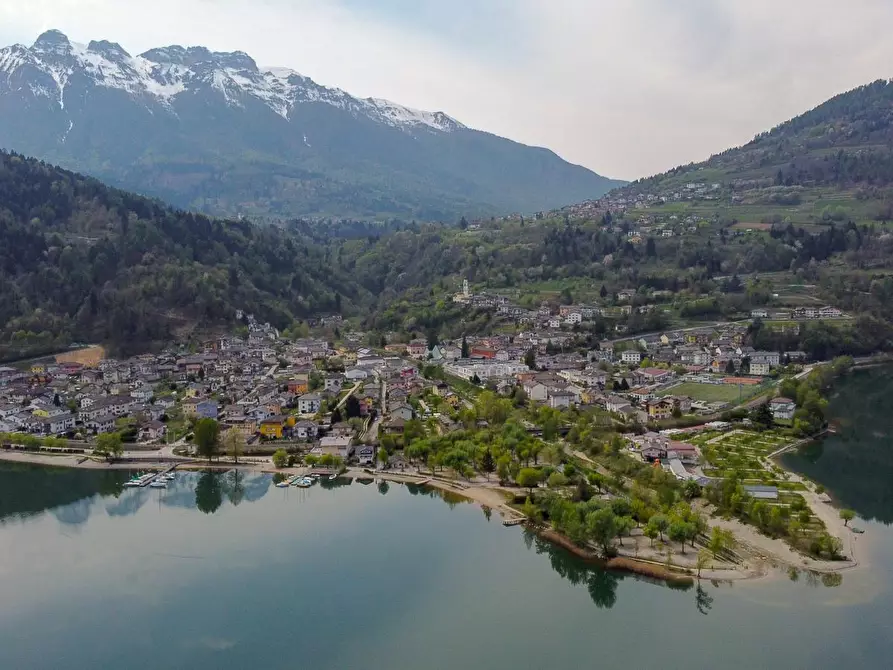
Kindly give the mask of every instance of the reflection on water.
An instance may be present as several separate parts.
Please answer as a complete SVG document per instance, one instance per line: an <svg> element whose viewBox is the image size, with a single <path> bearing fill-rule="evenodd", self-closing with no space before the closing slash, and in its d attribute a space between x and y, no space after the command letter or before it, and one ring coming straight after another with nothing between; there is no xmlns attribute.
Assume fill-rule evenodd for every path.
<svg viewBox="0 0 893 670"><path fill-rule="evenodd" d="M270 490L273 479L267 475L236 470L195 473L179 472L176 479L168 483L167 489L127 488L123 486L132 476L132 471L55 468L3 462L0 467L0 524L13 520L23 520L48 511L66 526L82 526L97 509L96 499L103 499L102 509L111 517L124 517L134 515L149 501L157 501L161 506L188 509L197 509L208 514L216 513L225 501L236 507L244 501L257 502Z"/></svg>
<svg viewBox="0 0 893 670"><path fill-rule="evenodd" d="M862 519L879 521L885 524L893 524L893 451L889 437L893 432L893 368L887 366L856 371L839 381L829 406L829 416L838 433L782 457L783 464L824 485L841 506L853 509Z"/></svg>
<svg viewBox="0 0 893 670"><path fill-rule="evenodd" d="M89 514L90 504L73 505L78 501L98 495L118 497L124 492L123 484L131 477L127 471L91 471L66 468L39 467L23 464L3 462L0 467L0 525L6 520L26 518L46 511L71 505L71 510L56 510L55 515L64 523L76 525L85 521Z"/></svg>
<svg viewBox="0 0 893 670"><path fill-rule="evenodd" d="M617 601L617 586L626 577L619 572L605 570L588 564L569 552L539 537L530 530L525 528L522 535L524 542L528 549L534 549L536 553L546 555L549 559L552 568L556 573L576 586L581 585L585 586L594 604L599 608L610 609Z"/></svg>

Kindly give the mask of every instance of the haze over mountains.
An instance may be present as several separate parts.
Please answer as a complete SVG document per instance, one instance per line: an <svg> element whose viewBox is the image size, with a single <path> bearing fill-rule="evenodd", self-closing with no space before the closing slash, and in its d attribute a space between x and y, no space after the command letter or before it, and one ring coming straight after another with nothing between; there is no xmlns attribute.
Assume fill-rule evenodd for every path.
<svg viewBox="0 0 893 670"><path fill-rule="evenodd" d="M101 40L78 45L56 30L42 34L31 47L16 45L0 50L0 146L94 175L114 185L161 198L179 206L210 213L286 216L400 217L451 221L460 215L495 214L544 210L599 196L623 182L606 179L585 168L569 164L547 149L534 148L469 128L442 112L422 112L380 99L358 99L341 90L327 88L294 71L282 68L260 68L245 52L221 53L198 47L164 46L133 57L118 44Z"/></svg>

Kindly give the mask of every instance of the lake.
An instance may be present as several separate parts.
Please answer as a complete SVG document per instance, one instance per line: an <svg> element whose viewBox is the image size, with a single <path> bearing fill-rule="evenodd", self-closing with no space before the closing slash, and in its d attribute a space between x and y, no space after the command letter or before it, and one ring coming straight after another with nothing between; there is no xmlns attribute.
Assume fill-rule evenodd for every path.
<svg viewBox="0 0 893 670"><path fill-rule="evenodd" d="M859 520L874 568L846 574L837 587L802 572L795 581L783 572L763 580L680 590L588 567L562 551L487 517L479 507L412 486L327 482L308 490L276 488L270 475L183 473L168 490L122 489L128 473L38 468L0 463L0 668L208 668L509 669L582 667L623 668L781 668L887 667L893 647L893 600L887 567L893 558L889 500L893 463L872 453L883 450L883 438L864 435L893 433L893 412L884 411L870 420L843 421L840 434L815 450L789 459L867 518ZM831 408L872 407L873 390L884 378L859 373L842 382ZM865 403L846 399L865 392Z"/></svg>

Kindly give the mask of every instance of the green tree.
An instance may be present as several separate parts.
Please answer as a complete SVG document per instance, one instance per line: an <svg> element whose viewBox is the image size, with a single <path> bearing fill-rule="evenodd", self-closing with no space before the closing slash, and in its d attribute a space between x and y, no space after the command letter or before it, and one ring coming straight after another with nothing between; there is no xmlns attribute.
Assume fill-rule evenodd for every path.
<svg viewBox="0 0 893 670"><path fill-rule="evenodd" d="M713 527L708 542L707 547L715 558L721 553L726 550L731 549L734 544L734 537L730 531L717 527Z"/></svg>
<svg viewBox="0 0 893 670"><path fill-rule="evenodd" d="M219 436L220 426L216 420L208 418L198 420L195 425L193 442L199 455L211 461L213 457L217 455L219 448Z"/></svg>
<svg viewBox="0 0 893 670"><path fill-rule="evenodd" d="M94 452L103 456L110 461L117 459L123 454L123 448L122 437L120 433L106 433L97 436Z"/></svg>
<svg viewBox="0 0 893 670"><path fill-rule="evenodd" d="M621 546L623 543L622 539L624 535L628 535L635 526L635 521L629 516L620 516L616 518L617 532L617 536Z"/></svg>
<svg viewBox="0 0 893 670"><path fill-rule="evenodd" d="M699 497L701 494L701 487L696 481L692 480L687 480L683 486L683 493L686 499L690 500Z"/></svg>
<svg viewBox="0 0 893 670"><path fill-rule="evenodd" d="M749 412L749 419L757 426L763 429L768 429L774 425L774 417L772 413L768 401L759 405Z"/></svg>
<svg viewBox="0 0 893 670"><path fill-rule="evenodd" d="M848 509L841 509L839 515L841 519L845 521L845 526L848 526L848 523L855 518L855 511Z"/></svg>
<svg viewBox="0 0 893 670"><path fill-rule="evenodd" d="M605 556L609 553L613 539L618 533L618 527L617 518L611 509L604 508L591 512L586 515L586 531L589 538L600 546Z"/></svg>
<svg viewBox="0 0 893 670"><path fill-rule="evenodd" d="M225 434L223 440L223 444L226 454L233 458L234 462L238 464L238 460L245 448L245 441L241 432L231 427Z"/></svg>
<svg viewBox="0 0 893 670"><path fill-rule="evenodd" d="M510 454L504 454L497 459L497 474L500 482L508 482L511 478L511 469L512 460Z"/></svg>
<svg viewBox="0 0 893 670"><path fill-rule="evenodd" d="M536 370L536 351L534 347L531 347L525 354L524 358L524 362L530 370Z"/></svg>
<svg viewBox="0 0 893 670"><path fill-rule="evenodd" d="M671 523L668 530L668 535L670 540L681 544L681 550L682 554L685 554L685 543L689 536L689 531L688 524L680 520L676 520Z"/></svg>
<svg viewBox="0 0 893 670"><path fill-rule="evenodd" d="M469 358L470 354L469 346L467 340L464 335L462 339L461 350L461 359L465 359Z"/></svg>
<svg viewBox="0 0 893 670"><path fill-rule="evenodd" d="M488 446L484 451L481 458L481 469L486 475L489 482L490 475L496 470L496 464L491 450Z"/></svg>
<svg viewBox="0 0 893 670"><path fill-rule="evenodd" d="M659 536L659 531L656 525L650 522L645 525L643 531L644 535L651 540L652 547L655 539Z"/></svg>
<svg viewBox="0 0 893 670"><path fill-rule="evenodd" d="M698 552L697 563L696 562L697 573L697 578L700 579L702 569L706 567L710 564L711 559L711 555L710 551L706 549L703 549Z"/></svg>
<svg viewBox="0 0 893 670"><path fill-rule="evenodd" d="M658 531L661 541L663 541L663 535L668 529L670 525L669 519L664 515L660 514L656 514L649 519L648 524L653 524Z"/></svg>
<svg viewBox="0 0 893 670"><path fill-rule="evenodd" d="M387 465L389 458L389 454L387 450L383 448L379 448L377 454L377 458L383 469Z"/></svg>
<svg viewBox="0 0 893 670"><path fill-rule="evenodd" d="M531 468L522 468L517 476L516 483L521 487L528 488L531 494L533 493L533 489L541 482L541 473L539 470Z"/></svg>
<svg viewBox="0 0 893 670"><path fill-rule="evenodd" d="M288 454L286 450L282 448L276 450L272 456L272 463L277 469L281 469L287 466L288 460Z"/></svg>
<svg viewBox="0 0 893 670"><path fill-rule="evenodd" d="M550 488L559 488L565 486L567 483L567 478L561 473L556 471L550 474L548 478L547 483Z"/></svg>

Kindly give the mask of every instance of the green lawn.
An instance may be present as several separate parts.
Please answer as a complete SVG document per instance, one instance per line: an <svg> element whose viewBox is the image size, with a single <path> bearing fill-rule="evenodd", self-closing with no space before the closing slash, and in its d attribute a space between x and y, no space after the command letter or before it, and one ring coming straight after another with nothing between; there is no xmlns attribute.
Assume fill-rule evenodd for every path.
<svg viewBox="0 0 893 670"><path fill-rule="evenodd" d="M675 395L688 396L695 400L706 402L737 402L739 398L739 389L737 385L725 384L720 385L686 382L661 392L662 395ZM759 387L743 387L741 391L741 397L745 398L753 394L753 390Z"/></svg>

